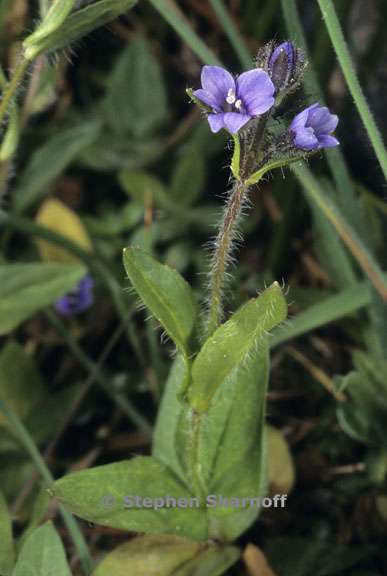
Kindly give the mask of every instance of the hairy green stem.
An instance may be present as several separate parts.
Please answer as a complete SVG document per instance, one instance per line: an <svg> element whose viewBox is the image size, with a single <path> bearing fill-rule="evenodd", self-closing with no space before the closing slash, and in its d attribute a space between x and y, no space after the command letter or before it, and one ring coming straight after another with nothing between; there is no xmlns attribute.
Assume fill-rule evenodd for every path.
<svg viewBox="0 0 387 576"><path fill-rule="evenodd" d="M23 56L21 56L17 66L12 77L10 81L4 89L0 105L0 127L10 107L30 63L30 61Z"/></svg>
<svg viewBox="0 0 387 576"><path fill-rule="evenodd" d="M248 187L241 181L236 181L228 201L218 234L215 240L215 249L212 258L212 265L210 275L210 290L209 313L207 331L209 337L220 324L222 317L222 305L223 293L227 271L229 264L234 241L237 233L237 226L247 194Z"/></svg>
<svg viewBox="0 0 387 576"><path fill-rule="evenodd" d="M349 89L364 125L381 167L385 178L387 181L387 152L380 133L368 104L354 68L351 56L338 18L332 0L317 0L333 46Z"/></svg>
<svg viewBox="0 0 387 576"><path fill-rule="evenodd" d="M30 457L42 478L50 485L54 483L54 478L41 455L32 437L21 421L18 417L3 400L0 400L0 410L5 416L10 423L16 435ZM89 575L92 567L92 561L83 535L79 528L77 523L73 516L60 505L59 508L65 523L73 540L79 555L85 575Z"/></svg>

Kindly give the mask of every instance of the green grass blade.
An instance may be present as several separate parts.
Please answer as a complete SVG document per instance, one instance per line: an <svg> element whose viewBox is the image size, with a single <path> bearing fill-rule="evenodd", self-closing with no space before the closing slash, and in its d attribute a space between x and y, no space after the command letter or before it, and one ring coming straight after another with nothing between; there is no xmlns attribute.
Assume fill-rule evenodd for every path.
<svg viewBox="0 0 387 576"><path fill-rule="evenodd" d="M2 412L10 423L16 434L20 442L26 450L43 480L50 484L54 483L54 479L46 463L40 453L34 441L29 432L19 418L2 399L0 402L0 412ZM83 569L86 575L90 574L92 562L85 539L74 517L61 506L59 507L64 521L70 533L75 545L82 563Z"/></svg>
<svg viewBox="0 0 387 576"><path fill-rule="evenodd" d="M354 68L351 56L340 25L332 0L317 0L333 46L352 97L360 115L383 172L385 178L387 181L387 152L380 133L368 104Z"/></svg>
<svg viewBox="0 0 387 576"><path fill-rule="evenodd" d="M192 29L183 19L178 9L174 7L172 3L165 0L149 0L152 5L163 17L200 59L207 64L214 65L220 65L221 63L217 56L213 53Z"/></svg>
<svg viewBox="0 0 387 576"><path fill-rule="evenodd" d="M370 305L371 301L371 291L368 283L364 281L344 290L313 305L288 322L287 326L281 326L275 330L269 341L271 348L326 325L331 322L336 321L346 316L353 314L362 308Z"/></svg>
<svg viewBox="0 0 387 576"><path fill-rule="evenodd" d="M242 65L245 69L251 68L252 64L252 58L249 50L247 46L224 5L222 0L210 0L211 5L218 18L220 23Z"/></svg>
<svg viewBox="0 0 387 576"><path fill-rule="evenodd" d="M354 229L344 218L338 208L325 194L318 181L307 167L301 164L292 165L292 170L296 175L303 187L304 192L309 200L314 202L333 226L356 260L384 301L387 301L387 281L385 276L379 265L371 253L365 245Z"/></svg>
<svg viewBox="0 0 387 576"><path fill-rule="evenodd" d="M341 208L351 222L353 222L357 229L361 230L361 215L357 207L357 202L354 189L345 160L340 148L330 149L325 151L326 156L329 167L335 182L337 193L337 199ZM310 59L308 47L301 23L300 17L297 7L296 0L281 0L282 6L282 10L289 36L304 52L309 61ZM319 99L323 103L326 101L317 76L312 65L307 70L305 75L304 82L305 89L308 96L311 100Z"/></svg>

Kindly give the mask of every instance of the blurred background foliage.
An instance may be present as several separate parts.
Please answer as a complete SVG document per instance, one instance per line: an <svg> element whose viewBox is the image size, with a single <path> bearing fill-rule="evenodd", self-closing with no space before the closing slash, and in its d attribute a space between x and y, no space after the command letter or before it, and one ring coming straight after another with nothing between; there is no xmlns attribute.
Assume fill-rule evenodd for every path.
<svg viewBox="0 0 387 576"><path fill-rule="evenodd" d="M272 370L268 411L268 422L283 433L268 454L273 476L284 491L291 488L295 468L296 482L285 509L268 510L239 543L244 547L249 542L263 550L275 574L298 576L381 576L387 572L386 532L387 328L385 302L351 247L360 245L382 270L387 265L385 181L338 64L317 3L306 0L231 0L226 3L231 20L225 19L220 2L194 0L141 2L132 10L58 54L40 57L31 65L21 87L0 152L1 236L0 301L0 396L25 425L55 476L77 469L149 452L152 425L171 361L172 345L161 341L157 324L138 308L122 268L122 248L134 242L181 272L203 300L208 260L203 246L212 238L228 185L229 142L224 134L212 135L197 110L190 106L184 89L198 84L203 59L214 57L237 73L265 41L289 39L308 46L309 71L304 90L297 92L285 113L290 118L301 105L321 99L320 86L331 109L341 117L338 132L342 149L310 160L308 170L274 174L253 191L251 212L243 225L244 241L230 287L229 311L276 279L286 284L291 311L288 325L277 330L272 339ZM387 118L384 95L387 78L386 5L382 0L334 0L360 80L382 133L386 134ZM0 415L0 486L19 531L57 513L42 497L41 480L8 420ZM21 39L32 30L42 6L36 1L0 0L0 59L6 75L15 68ZM88 268L95 282L94 307L80 315L63 319L52 310L52 303L78 281ZM82 524L94 558L128 538L124 533ZM245 558L228 573L257 575L257 549L246 548ZM341 212L337 227L316 200L316 189L325 202L333 201ZM344 222L350 226L349 245L340 240ZM70 556L73 551L65 529L57 522ZM238 29L246 44L235 38L235 51L230 40ZM290 461L283 437L291 448Z"/></svg>

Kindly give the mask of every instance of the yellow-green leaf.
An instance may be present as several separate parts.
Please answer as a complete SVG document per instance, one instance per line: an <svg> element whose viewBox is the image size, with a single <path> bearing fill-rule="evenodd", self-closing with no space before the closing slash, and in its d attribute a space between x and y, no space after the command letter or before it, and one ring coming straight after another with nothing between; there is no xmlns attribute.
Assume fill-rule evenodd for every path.
<svg viewBox="0 0 387 576"><path fill-rule="evenodd" d="M267 426L267 438L268 478L271 491L282 494L288 494L293 488L295 480L295 469L291 452L287 443L281 432L277 429L271 426Z"/></svg>
<svg viewBox="0 0 387 576"><path fill-rule="evenodd" d="M43 40L48 36L56 31L64 22L72 10L76 3L76 0L53 0L43 20L34 33L33 33L24 40L24 46L27 47L33 46Z"/></svg>
<svg viewBox="0 0 387 576"><path fill-rule="evenodd" d="M25 54L28 59L33 59L42 53L47 53L58 50L65 47L78 40L93 30L111 21L134 6L137 0L98 0L89 5L73 12L67 16L59 27L55 27L51 32L35 39L31 36L24 41Z"/></svg>
<svg viewBox="0 0 387 576"><path fill-rule="evenodd" d="M175 570L197 555L201 547L199 543L173 536L163 535L148 535L136 538L120 545L112 552L106 556L93 573L93 576L127 576L130 574L137 576L170 576L175 573Z"/></svg>
<svg viewBox="0 0 387 576"><path fill-rule="evenodd" d="M71 240L86 251L91 251L92 245L88 234L82 222L76 213L58 199L47 199L42 205L36 216L36 222L40 225L45 227ZM76 256L55 244L45 240L37 240L37 244L42 260L50 262L72 262L77 260Z"/></svg>

